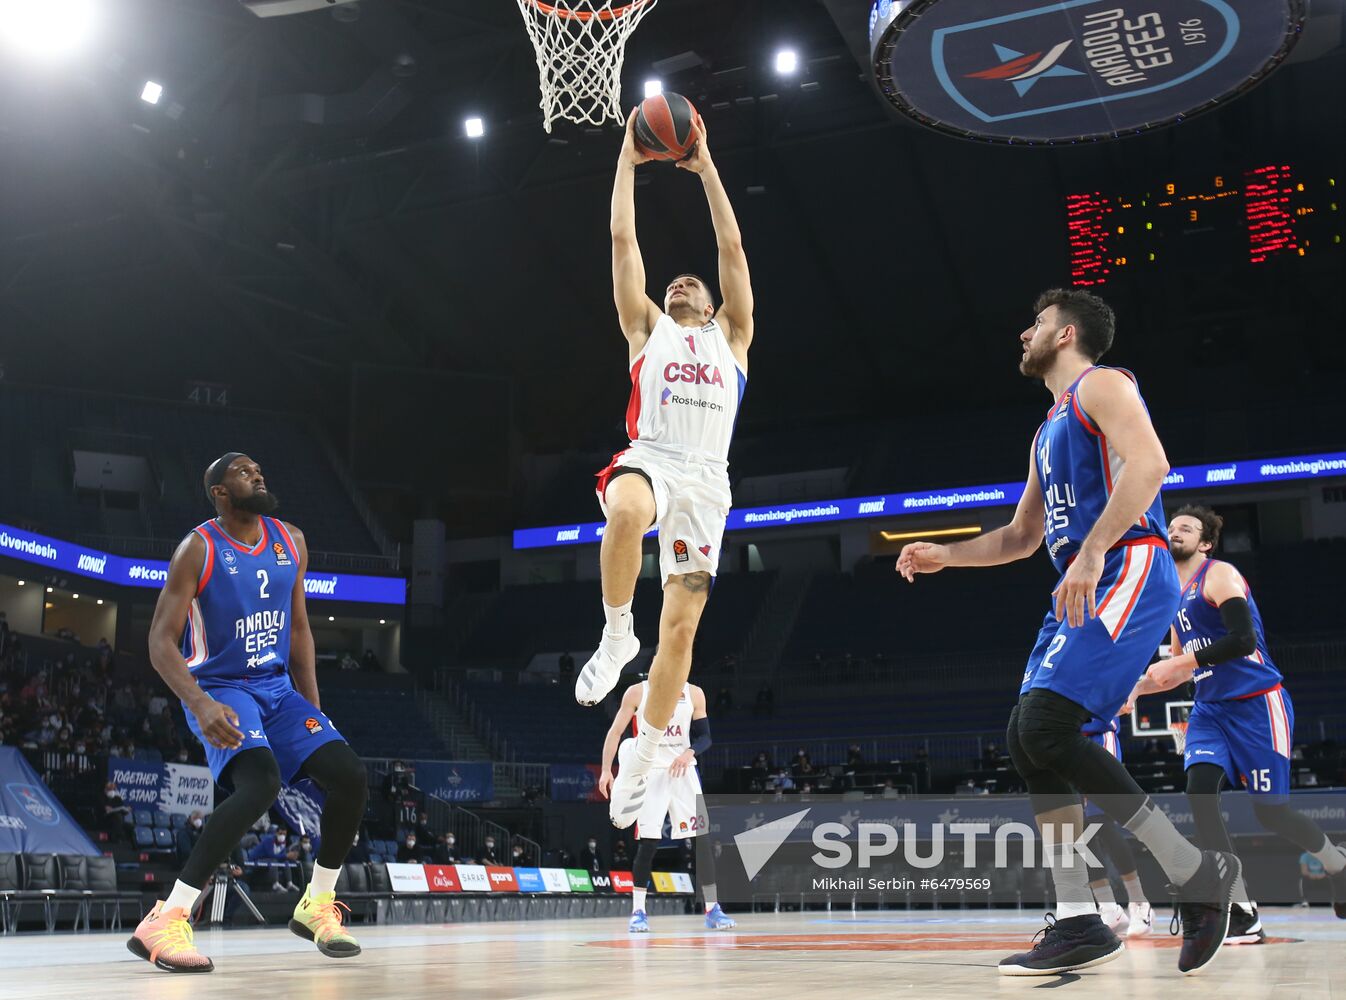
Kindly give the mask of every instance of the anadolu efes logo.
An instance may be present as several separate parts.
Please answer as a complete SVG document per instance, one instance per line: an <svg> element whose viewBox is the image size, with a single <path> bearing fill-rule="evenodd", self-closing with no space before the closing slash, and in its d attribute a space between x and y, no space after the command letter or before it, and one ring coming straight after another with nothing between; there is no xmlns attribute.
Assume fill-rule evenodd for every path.
<svg viewBox="0 0 1346 1000"><path fill-rule="evenodd" d="M5 787L17 804L34 820L41 825L54 826L60 822L60 817L55 807L47 798L43 790L35 785L24 783L11 783Z"/></svg>
<svg viewBox="0 0 1346 1000"><path fill-rule="evenodd" d="M1019 143L1049 143L1110 138L1175 123L1239 95L1271 73L1297 41L1306 13L1306 0L1170 0L1133 3L1104 0L918 0L905 4L881 0L870 9L870 38L874 69L881 91L899 111L933 128L970 138Z"/></svg>

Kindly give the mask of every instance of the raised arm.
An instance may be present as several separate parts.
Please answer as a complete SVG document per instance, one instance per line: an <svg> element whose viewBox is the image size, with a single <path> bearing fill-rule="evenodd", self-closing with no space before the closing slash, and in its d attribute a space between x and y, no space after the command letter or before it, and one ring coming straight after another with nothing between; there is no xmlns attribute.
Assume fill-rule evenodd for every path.
<svg viewBox="0 0 1346 1000"><path fill-rule="evenodd" d="M286 527L295 543L298 559L298 574L292 593L291 606L290 648L288 665L297 690L316 708L320 708L319 695L316 679L316 660L315 645L307 613L304 583L308 559L306 541L302 532L292 524L286 523Z"/></svg>
<svg viewBox="0 0 1346 1000"><path fill-rule="evenodd" d="M636 235L634 196L634 179L636 167L650 159L639 152L634 139L635 109L628 119L625 139L619 157L612 196L611 217L612 260L614 297L621 329L629 344L632 358L643 348L660 313L659 307L646 294L646 274Z"/></svg>
<svg viewBox="0 0 1346 1000"><path fill-rule="evenodd" d="M1117 370L1097 368L1080 381L1076 401L1090 414L1113 452L1117 453L1123 469L1113 480L1110 498L1056 590L1056 615L1075 627L1084 623L1086 610L1089 618L1096 617L1095 599L1098 583L1102 575L1105 555L1131 525L1139 521L1158 494L1170 464L1132 380Z"/></svg>
<svg viewBox="0 0 1346 1000"><path fill-rule="evenodd" d="M1030 465L1025 487L1011 523L970 540L947 545L925 542L911 543L903 547L895 568L910 582L914 582L915 574L939 572L942 568L956 566L987 566L998 565L1026 558L1035 552L1043 539L1042 494L1034 466L1030 447Z"/></svg>
<svg viewBox="0 0 1346 1000"><path fill-rule="evenodd" d="M200 585L206 558L206 542L194 531L180 543L171 560L166 583L159 596L149 630L148 645L152 665L188 711L196 717L207 740L218 749L234 749L242 745L243 735L238 728L239 718L230 706L215 701L202 689L193 676L181 651L182 636Z"/></svg>
<svg viewBox="0 0 1346 1000"><path fill-rule="evenodd" d="M607 798L613 780L612 763L623 734L627 728L638 707L641 693L641 685L633 684L625 693L604 741L601 760L601 772L598 788L601 795Z"/></svg>
<svg viewBox="0 0 1346 1000"><path fill-rule="evenodd" d="M754 335L754 303L748 264L742 241L742 235L730 201L708 148L704 120L698 115L693 127L696 143L693 153L676 166L700 174L710 209L718 247L718 277L723 303L717 315L739 362L746 366L747 352Z"/></svg>

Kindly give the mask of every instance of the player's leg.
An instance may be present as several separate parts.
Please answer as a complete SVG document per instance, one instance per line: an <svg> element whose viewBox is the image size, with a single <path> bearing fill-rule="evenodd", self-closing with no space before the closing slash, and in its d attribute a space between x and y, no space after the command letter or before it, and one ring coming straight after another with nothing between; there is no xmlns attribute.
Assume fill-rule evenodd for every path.
<svg viewBox="0 0 1346 1000"><path fill-rule="evenodd" d="M1044 841L1053 844L1048 860L1056 896L1055 920L1049 924L1046 932L1030 951L1009 956L998 965L1004 975L1050 975L1101 964L1119 956L1124 946L1099 918L1089 886L1088 867L1075 849L1083 826L1083 809L1076 791L1056 773L1035 763L1021 740L1023 699L1011 713L1006 735L1007 752L1027 787L1036 819Z"/></svg>
<svg viewBox="0 0 1346 1000"><path fill-rule="evenodd" d="M690 673L692 648L697 626L709 592L711 577L706 571L672 576L665 585L660 625L660 643L648 677L648 695L635 739L624 741L618 752L619 769L610 792L609 818L619 828L630 826L645 802L647 778L652 768L667 725Z"/></svg>
<svg viewBox="0 0 1346 1000"><path fill-rule="evenodd" d="M1039 670L1019 705L1019 739L1035 766L1059 775L1145 844L1178 891L1178 908L1185 932L1178 969L1190 975L1218 956L1228 925L1230 901L1242 867L1236 856L1221 852L1203 852L1180 834L1163 811L1159 810L1117 759L1079 732L1090 717L1110 718L1118 710L1171 625L1180 592L1175 568L1166 548L1135 546L1108 553L1097 593L1097 614L1075 629L1064 623L1051 657L1052 668Z"/></svg>
<svg viewBox="0 0 1346 1000"><path fill-rule="evenodd" d="M1223 704L1229 717L1223 720L1230 733L1231 755L1235 772L1246 776L1256 818L1265 829L1277 834L1319 860L1327 873L1333 897L1335 916L1346 920L1346 850L1332 843L1313 820L1293 808L1290 803L1290 758L1294 719L1293 706L1287 691L1277 690L1254 698Z"/></svg>
<svg viewBox="0 0 1346 1000"><path fill-rule="evenodd" d="M665 823L671 811L673 783L666 768L657 768L648 773L646 790L635 826L637 850L632 869L633 888L632 899L632 911L628 929L630 933L644 933L649 931L646 903L655 855L662 840ZM635 745L633 739L627 739L621 746L628 747Z"/></svg>
<svg viewBox="0 0 1346 1000"><path fill-rule="evenodd" d="M1216 726L1210 724L1208 707L1203 702L1191 715L1187 737L1186 792L1195 827L1195 843L1203 849L1236 853L1221 811L1220 794L1226 783L1226 769L1222 761L1227 759L1223 752L1223 737ZM1255 904L1250 898L1241 875L1234 890L1230 922L1225 941L1231 944L1258 943L1265 939ZM1207 756L1193 757L1198 751Z"/></svg>
<svg viewBox="0 0 1346 1000"><path fill-rule="evenodd" d="M277 797L281 781L276 759L268 748L256 747L234 751L220 751L207 747L216 781L232 790L211 815L167 899L157 904L138 926L127 946L131 951L162 969L174 972L210 972L214 964L195 950L189 918L205 885L253 823L268 810ZM236 707L244 733L260 728L255 703L248 714L242 697L217 691L213 696Z"/></svg>
<svg viewBox="0 0 1346 1000"><path fill-rule="evenodd" d="M702 788L696 768L691 766L681 777L674 779L669 810L670 828L675 839L699 838L709 833L709 820L702 795ZM695 873L703 903L704 921L707 929L721 931L734 928L737 922L726 914L719 905L714 851L707 848L695 852Z"/></svg>
<svg viewBox="0 0 1346 1000"><path fill-rule="evenodd" d="M367 798L367 772L364 765L339 733L331 719L286 683L284 687L272 690L273 700L265 706L264 720L283 777L290 782L307 775L324 790L324 802L320 823L321 838L312 880L295 907L289 926L292 932L314 942L321 953L332 958L352 957L361 953L359 944L342 923L341 906L335 898L335 883L358 830Z"/></svg>
<svg viewBox="0 0 1346 1000"><path fill-rule="evenodd" d="M1094 840L1109 857L1121 877L1128 899L1126 936L1130 938L1148 935L1153 925L1153 911L1139 878L1135 856L1120 828L1111 818L1103 814L1099 819L1102 825Z"/></svg>
<svg viewBox="0 0 1346 1000"><path fill-rule="evenodd" d="M597 649L576 679L575 696L579 703L592 706L602 700L616 684L622 668L640 652L640 642L634 633L631 606L641 567L644 535L656 521L659 512L654 482L649 473L636 468L616 468L602 487L600 498L607 518L600 550L600 565L605 619L605 627Z"/></svg>

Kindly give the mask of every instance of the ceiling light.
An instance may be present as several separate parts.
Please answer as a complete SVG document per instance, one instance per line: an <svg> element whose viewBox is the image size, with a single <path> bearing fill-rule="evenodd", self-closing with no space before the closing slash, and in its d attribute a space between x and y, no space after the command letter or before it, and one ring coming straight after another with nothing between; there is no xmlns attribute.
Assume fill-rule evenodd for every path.
<svg viewBox="0 0 1346 1000"><path fill-rule="evenodd" d="M471 117L466 119L465 124L465 129L466 135L470 138L479 138L484 136L484 121L479 117Z"/></svg>
<svg viewBox="0 0 1346 1000"><path fill-rule="evenodd" d="M147 81L145 84L141 94L141 100L152 105L157 105L163 93L163 89L162 85L154 81Z"/></svg>
<svg viewBox="0 0 1346 1000"><path fill-rule="evenodd" d="M777 51L775 57L775 69L777 73L785 75L796 73L799 62L798 53L793 49L786 48Z"/></svg>
<svg viewBox="0 0 1346 1000"><path fill-rule="evenodd" d="M334 616L329 616L328 619L329 622L334 622L335 620Z"/></svg>
<svg viewBox="0 0 1346 1000"><path fill-rule="evenodd" d="M662 94L662 82L658 79L649 79L644 82L644 97L649 98Z"/></svg>
<svg viewBox="0 0 1346 1000"><path fill-rule="evenodd" d="M96 20L97 6L93 0L0 0L0 40L12 47L40 57L58 56L72 52L85 44L92 33Z"/></svg>
<svg viewBox="0 0 1346 1000"><path fill-rule="evenodd" d="M380 619L379 622L380 625L384 625L386 624L386 620L384 619Z"/></svg>
<svg viewBox="0 0 1346 1000"><path fill-rule="evenodd" d="M979 525L964 527L897 532L881 531L880 535L886 541L894 541L908 539L919 539L960 535L973 535L981 533L982 529Z"/></svg>

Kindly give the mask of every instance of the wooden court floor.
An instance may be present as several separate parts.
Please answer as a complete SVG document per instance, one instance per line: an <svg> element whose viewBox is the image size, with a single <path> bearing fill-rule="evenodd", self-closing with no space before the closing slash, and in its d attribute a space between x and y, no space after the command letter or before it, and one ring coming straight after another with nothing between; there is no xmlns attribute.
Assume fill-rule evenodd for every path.
<svg viewBox="0 0 1346 1000"><path fill-rule="evenodd" d="M197 943L217 963L214 974L189 976L161 973L125 950L123 934L25 934L0 939L0 996L8 1000L196 1000L205 998L299 1000L546 998L589 1000L612 997L691 998L930 997L976 998L1055 988L1079 997L1235 997L1239 1000L1322 1000L1346 998L1346 925L1325 909L1263 911L1271 944L1227 948L1201 976L1186 978L1176 972L1176 941L1164 931L1148 942L1133 943L1118 961L1075 975L1048 979L999 977L994 967L999 957L1024 947L1042 923L1037 918L894 912L742 915L735 932L707 932L694 916L660 917L649 936L628 936L624 921L605 919L357 928L365 953L344 962L324 959L311 945L279 928L202 931Z"/></svg>

